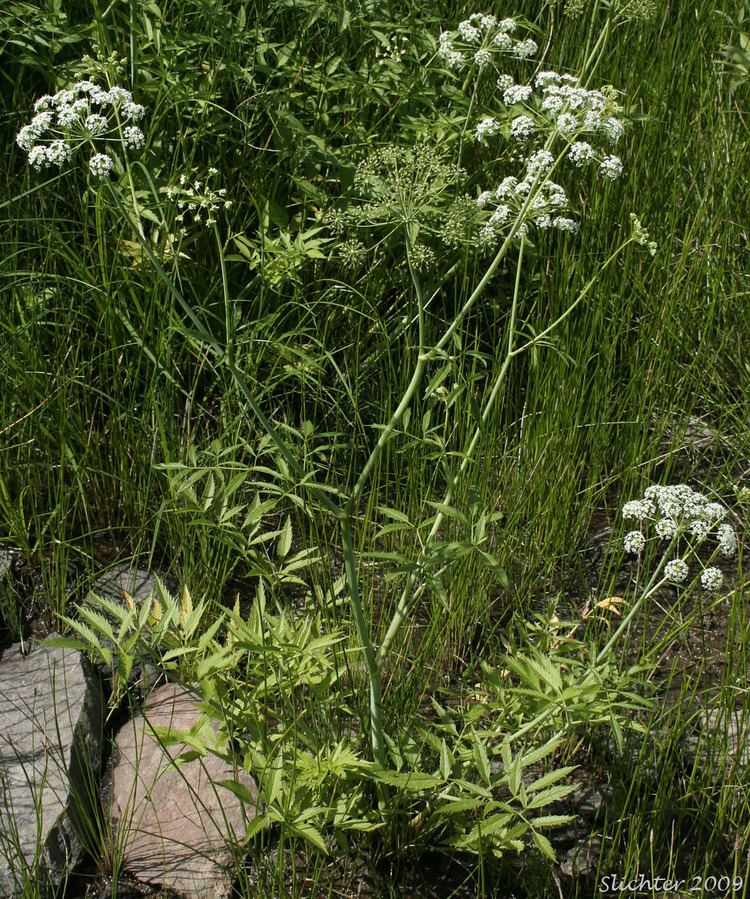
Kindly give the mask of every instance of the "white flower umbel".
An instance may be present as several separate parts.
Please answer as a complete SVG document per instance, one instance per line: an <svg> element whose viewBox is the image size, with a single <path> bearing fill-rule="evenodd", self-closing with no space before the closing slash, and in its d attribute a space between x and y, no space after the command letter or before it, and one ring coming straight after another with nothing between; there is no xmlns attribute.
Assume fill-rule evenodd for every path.
<svg viewBox="0 0 750 899"><path fill-rule="evenodd" d="M665 566L664 573L666 578L675 583L681 583L685 581L688 575L689 571L687 564L681 559L676 559L668 562Z"/></svg>
<svg viewBox="0 0 750 899"><path fill-rule="evenodd" d="M595 157L594 149L588 142L580 141L572 144L568 152L567 157L570 162L577 167L581 167L586 165L593 161Z"/></svg>
<svg viewBox="0 0 750 899"><path fill-rule="evenodd" d="M534 40L517 32L527 30L527 26L521 26L515 19L507 18L499 21L492 15L475 13L459 23L455 31L443 31L439 36L438 54L445 62L449 68L458 70L473 66L480 71L493 67L496 59L502 56L510 56L521 60L530 58L536 55L538 47Z"/></svg>
<svg viewBox="0 0 750 899"><path fill-rule="evenodd" d="M669 553L678 546L683 549L683 558L664 562L664 578L680 584L687 578L688 566L685 556L690 556L704 566L699 551L714 538L716 542L716 550L727 556L733 556L737 549L737 536L733 527L726 522L715 524L728 515L728 509L685 484L664 486L654 485L646 488L643 498L626 502L621 510L624 520L638 520L641 530L628 532L623 540L627 552L642 551L649 539L647 530L652 525L658 539L670 541L665 552ZM706 590L718 591L723 583L723 573L715 566L704 569L700 582Z"/></svg>
<svg viewBox="0 0 750 899"><path fill-rule="evenodd" d="M717 529L716 535L720 550L723 555L729 557L733 556L736 552L737 548L737 537L733 527L728 524L722 524Z"/></svg>
<svg viewBox="0 0 750 899"><path fill-rule="evenodd" d="M118 86L112 86L106 90L89 80L81 80L51 96L45 95L37 100L34 106L35 114L30 123L19 130L16 139L17 145L27 153L29 164L36 170L68 163L79 150L87 148L92 152L88 168L95 177L104 178L114 169L114 158L106 151L118 144L126 150L139 150L144 146L145 137L141 128L122 123L140 121L145 115L144 107L134 102L130 91Z"/></svg>
<svg viewBox="0 0 750 899"><path fill-rule="evenodd" d="M646 543L645 536L639 531L631 531L624 536L623 546L626 553L640 555L645 547Z"/></svg>
<svg viewBox="0 0 750 899"><path fill-rule="evenodd" d="M123 131L123 136L125 145L128 149L137 150L141 149L144 145L145 141L145 136L142 130L136 126L126 126Z"/></svg>
<svg viewBox="0 0 750 899"><path fill-rule="evenodd" d="M487 138L487 137L497 133L500 127L500 126L497 120L491 117L486 117L477 124L476 129L476 138L479 143L483 143Z"/></svg>
<svg viewBox="0 0 750 899"><path fill-rule="evenodd" d="M510 134L511 138L520 141L526 141L531 137L535 130L535 124L533 119L527 115L520 115L512 120L510 128Z"/></svg>
<svg viewBox="0 0 750 899"><path fill-rule="evenodd" d="M203 223L207 227L213 225L216 221L216 213L221 210L226 210L232 207L233 201L227 198L227 189L215 186L215 182L219 175L218 169L212 167L208 169L205 179L190 178L186 175L181 175L176 186L171 186L166 189L167 198L176 201L177 210L176 221L183 225L183 234L186 216L190 216L195 223Z"/></svg>
<svg viewBox="0 0 750 899"><path fill-rule="evenodd" d="M533 88L529 85L524 85L512 84L504 89L502 95L502 100L505 105L513 105L527 102L531 97L533 93Z"/></svg>
<svg viewBox="0 0 750 899"><path fill-rule="evenodd" d="M599 171L604 178L611 180L615 180L619 178L623 170L623 165L621 160L618 156L612 155L608 155L603 158L600 164Z"/></svg>
<svg viewBox="0 0 750 899"><path fill-rule="evenodd" d="M700 579L702 585L705 590L711 592L717 592L721 587L723 583L723 575L719 568L711 566L705 569L702 573Z"/></svg>
<svg viewBox="0 0 750 899"><path fill-rule="evenodd" d="M113 168L114 163L111 157L106 154L98 153L93 156L89 162L89 169L94 176L100 179L107 178Z"/></svg>

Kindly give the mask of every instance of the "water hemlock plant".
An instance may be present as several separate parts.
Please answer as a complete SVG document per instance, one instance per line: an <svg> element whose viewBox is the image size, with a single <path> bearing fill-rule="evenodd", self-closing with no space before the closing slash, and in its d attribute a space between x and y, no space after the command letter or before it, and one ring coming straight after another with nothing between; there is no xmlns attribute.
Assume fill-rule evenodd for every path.
<svg viewBox="0 0 750 899"><path fill-rule="evenodd" d="M651 2L542 4L534 20L468 10L453 23L418 28L319 7L271 5L257 14L189 1L198 30L153 7L130 16L126 55L67 60L49 94L29 103L16 135L30 187L12 203L39 203L37 227L17 225L18 281L6 328L14 340L10 377L31 410L59 410L43 440L62 434L33 499L19 479L38 469L35 414L6 401L16 462L0 475L2 525L28 560L54 558L57 572L112 523L94 506L123 510L136 551L175 560L185 588L176 597L162 584L148 603L56 594L62 640L113 669L113 706L133 690L132 671L150 664L197 689L220 732L193 734L189 752L230 755L257 779L263 808L245 837L264 842L267 825L280 825L281 840L344 853L366 838L385 856L432 848L485 861L530 849L554 860L554 829L570 824L582 745L614 746L622 756L651 739L658 710L645 668L709 608L736 601L737 574L723 560L741 556L741 517L692 487L655 485L620 509L625 531L607 546L601 600L593 592L581 611L560 573L578 569L593 513L619 506L645 467L654 479L704 481L658 442L701 415L696 396L724 397L728 430L741 420L734 381L744 377L727 341L741 292L724 270L737 267L736 249L721 225L734 198L715 189L725 151L684 155L695 182L684 198L669 158L669 118L691 118L677 101L666 108L643 74L631 84L630 42L649 48L668 24ZM654 648L630 665L633 640L655 606L665 615ZM702 117L720 116L721 106L702 81ZM651 197L672 188L670 219ZM48 322L69 355L49 350ZM705 355L712 334L723 368ZM72 228L61 245L50 222ZM700 332L693 364L683 347ZM55 250L35 260L48 239Z"/></svg>

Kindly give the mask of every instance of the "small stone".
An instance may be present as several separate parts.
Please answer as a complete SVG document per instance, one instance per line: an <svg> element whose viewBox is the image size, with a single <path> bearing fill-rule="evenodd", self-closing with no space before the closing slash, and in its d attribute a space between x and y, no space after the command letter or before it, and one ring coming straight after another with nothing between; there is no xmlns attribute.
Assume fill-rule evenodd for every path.
<svg viewBox="0 0 750 899"><path fill-rule="evenodd" d="M155 594L157 589L157 579L155 574L149 570L126 563L117 563L97 577L93 585L92 592L118 601L122 601L126 592L136 601L142 601Z"/></svg>
<svg viewBox="0 0 750 899"><path fill-rule="evenodd" d="M73 818L90 817L92 787L99 770L102 721L102 700L100 684L80 653L44 645L36 646L24 656L21 644L14 644L3 652L0 661L0 898L23 895L29 877L36 875L56 888L82 856L82 849Z"/></svg>
<svg viewBox="0 0 750 899"><path fill-rule="evenodd" d="M572 847L560 863L561 873L568 877L586 877L596 872L601 851L601 840L596 836L589 839L582 840Z"/></svg>
<svg viewBox="0 0 750 899"><path fill-rule="evenodd" d="M117 761L112 778L112 813L125 869L141 881L162 886L183 894L190 899L226 899L231 893L233 879L231 846L242 842L248 822L256 813L257 788L252 778L211 753L177 766L170 762L187 749L184 743L164 746L153 731L156 726L188 731L200 716L197 697L179 685L167 684L153 691L147 699L143 710L122 727L116 738ZM226 788L214 785L223 780L237 780L253 798L253 805L246 805Z"/></svg>

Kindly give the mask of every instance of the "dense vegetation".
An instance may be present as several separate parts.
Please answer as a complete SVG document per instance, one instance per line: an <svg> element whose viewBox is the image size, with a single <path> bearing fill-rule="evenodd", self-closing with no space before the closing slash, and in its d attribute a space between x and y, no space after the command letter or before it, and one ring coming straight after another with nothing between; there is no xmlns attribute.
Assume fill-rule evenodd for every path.
<svg viewBox="0 0 750 899"><path fill-rule="evenodd" d="M747 172L750 10L731 0L519 0L514 8L402 0L214 0L12 3L0 10L3 138L1 295L0 536L29 585L0 593L5 629L16 638L41 619L102 659L113 620L121 643L111 704L127 693L131 662L146 653L213 703L238 761L256 776L266 805L237 861L242 895L329 894L335 877L374 878L383 894L406 895L412 861L447 857L455 889L478 895L592 895L606 874L699 878L701 895L744 895L750 872L748 773L731 754L735 711L747 725L748 627L741 548L748 507L750 345ZM667 546L655 536L634 556L624 553L622 506L653 484L687 483L717 504L740 536L737 556L722 555L687 515ZM584 779L608 783L613 805L594 826L601 847L589 876L559 877L555 834L576 814L574 784ZM93 577L117 558L156 568L175 589L146 608L112 607L87 597ZM688 578L665 566L677 550L691 564ZM735 878L723 893L705 883L709 876ZM698 576L718 564L724 585ZM250 849L252 878L240 863Z"/></svg>

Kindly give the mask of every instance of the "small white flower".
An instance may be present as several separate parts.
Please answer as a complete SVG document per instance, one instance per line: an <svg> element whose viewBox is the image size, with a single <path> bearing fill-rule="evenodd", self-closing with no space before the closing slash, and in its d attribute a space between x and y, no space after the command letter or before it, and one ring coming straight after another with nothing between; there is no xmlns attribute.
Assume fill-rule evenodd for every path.
<svg viewBox="0 0 750 899"><path fill-rule="evenodd" d="M511 210L509 206L503 204L497 207L493 212L488 223L495 227L503 225L508 221L511 215Z"/></svg>
<svg viewBox="0 0 750 899"><path fill-rule="evenodd" d="M474 63L481 69L492 63L492 55L490 51L484 48L477 51L474 55Z"/></svg>
<svg viewBox="0 0 750 899"><path fill-rule="evenodd" d="M113 86L107 93L108 101L116 105L132 103L132 94L128 90L118 86ZM97 89L91 92L95 93Z"/></svg>
<svg viewBox="0 0 750 899"><path fill-rule="evenodd" d="M622 174L623 168L622 162L618 156L612 155L604 157L600 165L599 170L602 176L610 180L616 180Z"/></svg>
<svg viewBox="0 0 750 899"><path fill-rule="evenodd" d="M581 167L591 162L594 158L594 152L593 147L587 142L579 141L573 143L570 147L567 157L576 167Z"/></svg>
<svg viewBox="0 0 750 899"><path fill-rule="evenodd" d="M143 148L145 141L145 137L143 131L136 126L126 126L123 132L125 146L129 149L137 150Z"/></svg>
<svg viewBox="0 0 750 899"><path fill-rule="evenodd" d="M511 50L513 46L513 42L507 33L501 32L497 32L494 36L492 40L493 45L501 51L506 52Z"/></svg>
<svg viewBox="0 0 750 899"><path fill-rule="evenodd" d="M621 121L615 117L611 117L601 123L601 128L613 144L618 142L624 133L624 127Z"/></svg>
<svg viewBox="0 0 750 899"><path fill-rule="evenodd" d="M675 583L680 583L684 582L688 575L689 571L687 564L681 559L675 559L667 563L664 570L665 576L671 581Z"/></svg>
<svg viewBox="0 0 750 899"><path fill-rule="evenodd" d="M40 137L42 133L49 128L53 121L53 113L49 111L43 111L34 116L30 124L37 133Z"/></svg>
<svg viewBox="0 0 750 899"><path fill-rule="evenodd" d="M57 118L57 124L66 129L79 120L79 112L71 105L63 105L58 109Z"/></svg>
<svg viewBox="0 0 750 899"><path fill-rule="evenodd" d="M545 174L551 170L554 164L555 158L552 153L544 149L540 149L533 154L527 161L527 172L529 177L534 177L539 174Z"/></svg>
<svg viewBox="0 0 750 899"><path fill-rule="evenodd" d="M495 195L498 200L502 200L511 196L515 191L519 181L513 176L506 176L495 191Z"/></svg>
<svg viewBox="0 0 750 899"><path fill-rule="evenodd" d="M559 131L564 136L569 137L575 134L579 127L578 120L576 116L570 113L563 113L558 116L556 124Z"/></svg>
<svg viewBox="0 0 750 899"><path fill-rule="evenodd" d="M492 191L483 191L476 200L476 205L480 208L485 208L491 200L493 196Z"/></svg>
<svg viewBox="0 0 750 899"><path fill-rule="evenodd" d="M704 541L709 534L711 529L711 524L703 519L697 519L692 521L689 528L691 535L695 537L699 541Z"/></svg>
<svg viewBox="0 0 750 899"><path fill-rule="evenodd" d="M621 514L624 520L634 519L641 520L648 517L652 512L652 507L641 500L632 500L625 503L622 508Z"/></svg>
<svg viewBox="0 0 750 899"><path fill-rule="evenodd" d="M546 213L541 213L534 221L535 226L542 230L546 230L552 228L552 219L550 215Z"/></svg>
<svg viewBox="0 0 750 899"><path fill-rule="evenodd" d="M579 225L575 220L565 217L558 216L553 220L552 225L555 228L564 232L575 233L579 230Z"/></svg>
<svg viewBox="0 0 750 899"><path fill-rule="evenodd" d="M497 22L495 16L478 13L474 13L469 18L469 22L476 25L486 31L496 26Z"/></svg>
<svg viewBox="0 0 750 899"><path fill-rule="evenodd" d="M541 111L556 115L564 108L564 100L560 97L554 94L545 97L542 101L541 106Z"/></svg>
<svg viewBox="0 0 750 899"><path fill-rule="evenodd" d="M719 545L721 553L725 556L733 556L737 549L737 538L733 527L728 524L722 524L717 529L716 535Z"/></svg>
<svg viewBox="0 0 750 899"><path fill-rule="evenodd" d="M510 128L510 134L513 139L524 141L528 139L535 131L535 127L533 119L526 115L521 115L513 119Z"/></svg>
<svg viewBox="0 0 750 899"><path fill-rule="evenodd" d="M462 53L457 50L452 50L446 57L446 63L449 68L458 69L462 68L466 61Z"/></svg>
<svg viewBox="0 0 750 899"><path fill-rule="evenodd" d="M507 87L503 92L502 98L505 105L513 105L527 102L533 94L533 90L531 86L514 84Z"/></svg>
<svg viewBox="0 0 750 899"><path fill-rule="evenodd" d="M65 89L56 93L53 98L54 104L58 106L65 105L72 105L76 100L76 94L75 90ZM87 101L83 101L87 103Z"/></svg>
<svg viewBox="0 0 750 899"><path fill-rule="evenodd" d="M478 240L481 247L486 248L495 245L497 241L497 235L493 227L488 222L480 231Z"/></svg>
<svg viewBox="0 0 750 899"><path fill-rule="evenodd" d="M703 517L710 521L717 521L725 515L726 509L719 503L711 502L706 504L702 510Z"/></svg>
<svg viewBox="0 0 750 899"><path fill-rule="evenodd" d="M643 534L639 531L631 531L625 535L623 543L625 552L638 555L642 552L646 544L646 540Z"/></svg>
<svg viewBox="0 0 750 899"><path fill-rule="evenodd" d="M593 132L598 131L602 125L601 113L595 109L591 109L585 112L583 123L583 127L586 131Z"/></svg>
<svg viewBox="0 0 750 899"><path fill-rule="evenodd" d="M62 140L54 140L48 147L46 153L48 164L60 167L66 162L70 160L72 153L70 146Z"/></svg>
<svg viewBox="0 0 750 899"><path fill-rule="evenodd" d="M476 125L476 133L477 141L481 143L489 136L496 134L499 129L499 124L496 119L490 117L486 117Z"/></svg>
<svg viewBox="0 0 750 899"><path fill-rule="evenodd" d="M568 206L568 199L564 189L557 183L549 181L545 185L546 193L546 200L548 205L554 208L563 209Z"/></svg>
<svg viewBox="0 0 750 899"><path fill-rule="evenodd" d="M28 163L37 171L41 171L41 169L48 166L49 162L47 156L47 151L45 147L40 145L38 145L31 148L28 153Z"/></svg>
<svg viewBox="0 0 750 899"><path fill-rule="evenodd" d="M664 517L656 522L655 529L658 536L662 539L671 539L677 532L677 525L674 519L670 517Z"/></svg>
<svg viewBox="0 0 750 899"><path fill-rule="evenodd" d="M723 581L723 573L716 567L709 567L704 570L700 578L702 586L706 591L715 592L721 588Z"/></svg>
<svg viewBox="0 0 750 899"><path fill-rule="evenodd" d="M534 56L538 50L538 45L533 39L528 39L519 42L515 45L514 52L515 57L519 59L526 59Z"/></svg>
<svg viewBox="0 0 750 899"><path fill-rule="evenodd" d="M470 20L465 20L460 22L457 29L462 39L468 43L478 42L481 38L481 33L479 29L472 24Z"/></svg>
<svg viewBox="0 0 750 899"><path fill-rule="evenodd" d="M112 158L106 154L98 153L93 156L89 162L89 169L94 176L100 179L106 178L112 170L114 164Z"/></svg>
<svg viewBox="0 0 750 899"><path fill-rule="evenodd" d="M145 116L145 109L141 104L137 104L127 100L121 107L121 112L125 120L130 121L140 121Z"/></svg>
<svg viewBox="0 0 750 899"><path fill-rule="evenodd" d="M514 85L514 81L512 77L508 74L501 74L498 78L496 83L498 88L501 90L505 90L510 87Z"/></svg>
<svg viewBox="0 0 750 899"><path fill-rule="evenodd" d="M34 148L36 137L35 131L30 125L26 125L19 130L16 136L16 143L21 149L28 153Z"/></svg>
<svg viewBox="0 0 750 899"><path fill-rule="evenodd" d="M516 21L512 18L505 18L497 23L497 27L500 32L507 33L512 33L516 31L517 25Z"/></svg>
<svg viewBox="0 0 750 899"><path fill-rule="evenodd" d="M537 74L535 78L535 83L537 87L543 89L552 84L559 84L560 80L560 76L554 71L544 71Z"/></svg>
<svg viewBox="0 0 750 899"><path fill-rule="evenodd" d="M100 136L106 132L108 125L107 119L103 116L99 114L92 114L87 117L85 121L84 126L89 133L95 136Z"/></svg>

